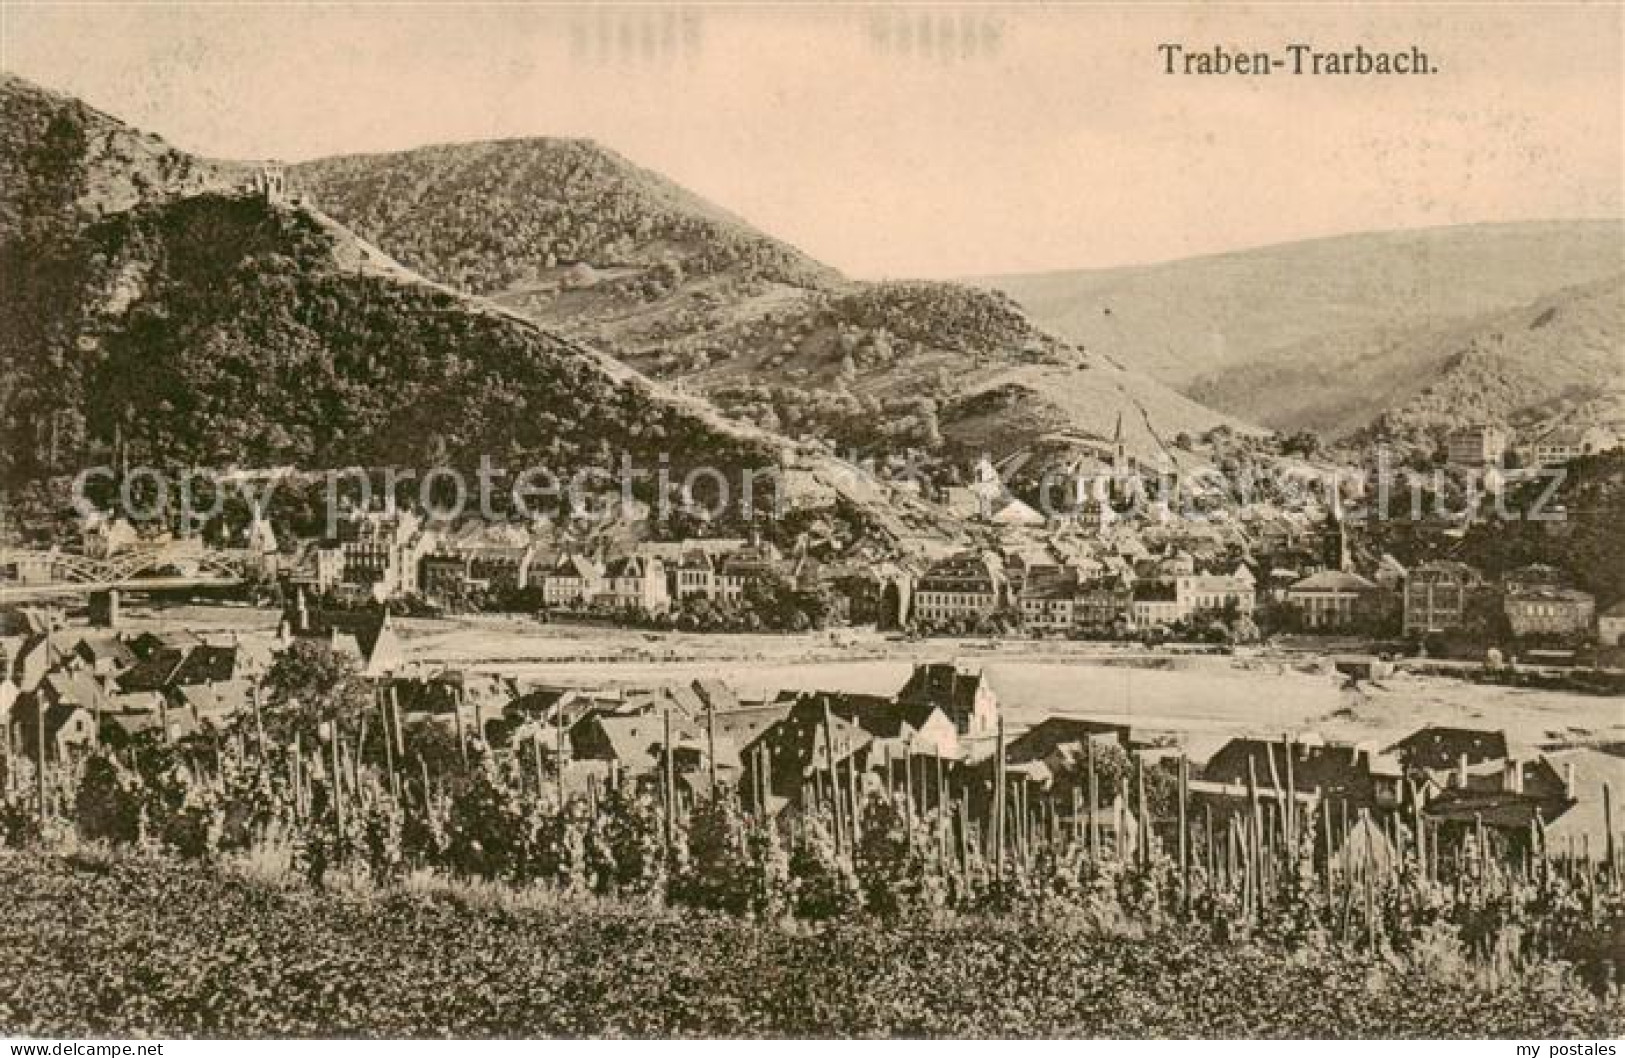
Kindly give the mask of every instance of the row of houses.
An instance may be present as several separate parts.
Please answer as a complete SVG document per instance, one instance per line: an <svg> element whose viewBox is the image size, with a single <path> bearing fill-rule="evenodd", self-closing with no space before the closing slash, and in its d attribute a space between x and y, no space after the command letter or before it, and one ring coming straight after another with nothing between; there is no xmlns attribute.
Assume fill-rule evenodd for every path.
<svg viewBox="0 0 1625 1058"><path fill-rule="evenodd" d="M838 768L858 782L897 789L899 774L943 796L985 800L1001 745L1007 775L1063 810L1093 761L1108 751L1140 757L1151 767L1169 752L1164 739L1145 737L1120 721L1052 714L1027 727L1001 722L1005 705L987 670L954 662L920 663L892 695L797 689L743 701L724 680L711 678L644 688L528 687L508 677L452 670L413 672L403 664L388 613L316 614L295 606L279 630L279 646L307 637L355 655L378 691L397 704L403 725L438 724L501 752L544 752L575 781L657 778L667 761L691 795L705 794L713 782L735 787L753 808L788 811L817 793L820 777ZM1535 824L1560 828L1571 811L1588 803L1581 786L1619 762L1585 750L1541 751L1513 746L1502 731L1427 726L1387 746L1324 741L1311 733L1273 739L1238 737L1222 745L1194 774L1189 789L1200 808L1222 821L1260 799L1276 805L1289 796L1308 810L1323 802L1352 813L1395 814L1416 805L1440 825L1489 826L1517 837ZM4 665L0 702L9 751L66 761L101 741L154 736L170 740L225 730L233 718L252 708L265 661L239 644L209 643L183 632L127 639L101 630L56 631L32 638ZM1591 826L1592 805L1574 814L1575 826ZM1118 804L1117 826L1131 826Z"/></svg>
<svg viewBox="0 0 1625 1058"><path fill-rule="evenodd" d="M1602 423L1580 424L1559 422L1540 426L1519 433L1499 424L1479 423L1452 430L1446 437L1447 460L1453 465L1470 468L1498 467L1506 463L1510 455L1516 455L1525 466L1559 466L1579 458L1621 448L1622 438L1618 431Z"/></svg>

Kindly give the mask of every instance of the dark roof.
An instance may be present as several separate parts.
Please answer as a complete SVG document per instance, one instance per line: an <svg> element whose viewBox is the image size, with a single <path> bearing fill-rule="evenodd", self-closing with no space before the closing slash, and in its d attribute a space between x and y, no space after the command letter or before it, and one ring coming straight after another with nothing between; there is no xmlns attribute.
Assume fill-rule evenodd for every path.
<svg viewBox="0 0 1625 1058"><path fill-rule="evenodd" d="M191 649L173 673L171 679L174 684L180 686L230 681L238 675L239 649L235 646L215 646L206 644Z"/></svg>
<svg viewBox="0 0 1625 1058"><path fill-rule="evenodd" d="M1407 769L1442 769L1456 767L1465 754L1469 764L1507 758L1508 750L1505 732L1428 725L1391 746L1389 752L1397 754Z"/></svg>
<svg viewBox="0 0 1625 1058"><path fill-rule="evenodd" d="M1073 743L1080 743L1097 735L1113 735L1125 747L1130 739L1131 729L1126 725L1077 717L1052 715L1042 720L1011 741L1006 748L1006 761L1015 764L1046 759L1058 746Z"/></svg>
<svg viewBox="0 0 1625 1058"><path fill-rule="evenodd" d="M1292 742L1292 785L1299 791L1322 790L1331 796L1360 797L1369 793L1373 772L1373 760L1367 751L1354 745ZM1248 763L1252 763L1251 773L1260 789L1272 788L1272 775L1284 786L1287 781L1287 742L1236 737L1227 743L1209 760L1203 771L1203 778L1226 783L1246 782L1249 776Z"/></svg>
<svg viewBox="0 0 1625 1058"><path fill-rule="evenodd" d="M117 677L118 688L123 692L160 691L171 686L175 675L187 657L185 650L164 647L154 647L134 666Z"/></svg>
<svg viewBox="0 0 1625 1058"><path fill-rule="evenodd" d="M813 692L802 697L813 699L815 709L827 703L832 715L855 724L864 731L877 738L895 738L901 735L905 726L916 731L920 730L939 709L937 705L924 701L904 702L885 696L839 692Z"/></svg>

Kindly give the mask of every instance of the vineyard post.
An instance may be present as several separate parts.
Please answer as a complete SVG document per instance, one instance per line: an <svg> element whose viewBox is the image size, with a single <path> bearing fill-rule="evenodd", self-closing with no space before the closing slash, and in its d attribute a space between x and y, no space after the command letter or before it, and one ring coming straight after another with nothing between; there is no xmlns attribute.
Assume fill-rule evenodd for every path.
<svg viewBox="0 0 1625 1058"><path fill-rule="evenodd" d="M1368 944L1371 950L1375 952L1377 939L1375 913L1375 850L1373 834L1373 822L1368 809L1361 808L1361 822L1363 826L1367 854L1367 858L1364 881Z"/></svg>
<svg viewBox="0 0 1625 1058"><path fill-rule="evenodd" d="M1085 739L1085 749L1087 781L1088 814L1086 818L1088 830L1087 839L1091 859L1097 859L1099 854L1099 846L1095 815L1098 805L1099 795L1094 752L1094 741L1092 737Z"/></svg>
<svg viewBox="0 0 1625 1058"><path fill-rule="evenodd" d="M431 787L430 776L427 759L419 753L418 760L421 780L424 814L425 820L430 817Z"/></svg>
<svg viewBox="0 0 1625 1058"><path fill-rule="evenodd" d="M1204 802L1204 821L1205 853L1204 864L1207 876L1207 884L1210 892L1215 888L1216 870L1216 856L1213 814L1213 808L1211 800Z"/></svg>
<svg viewBox="0 0 1625 1058"><path fill-rule="evenodd" d="M1081 812L1081 805L1082 801L1081 792L1075 782L1071 788L1073 821L1070 837L1070 851L1075 851L1080 843L1080 830L1083 823Z"/></svg>
<svg viewBox="0 0 1625 1058"><path fill-rule="evenodd" d="M719 795L719 782L716 752L715 715L713 704L708 695L706 705L706 749L710 797L715 801Z"/></svg>
<svg viewBox="0 0 1625 1058"><path fill-rule="evenodd" d="M405 756L405 748L400 709L396 685L392 682L389 687L387 697L390 715L390 729L392 733L395 745L395 752L398 759L404 762Z"/></svg>
<svg viewBox="0 0 1625 1058"><path fill-rule="evenodd" d="M1616 856L1616 838L1614 826L1612 788L1610 783L1603 783L1602 796L1605 831L1605 852L1607 868L1607 876L1611 881L1616 877L1618 866Z"/></svg>
<svg viewBox="0 0 1625 1058"><path fill-rule="evenodd" d="M305 805L303 795L304 791L302 741L302 734L295 730L290 769L290 780L293 790L295 820L303 819Z"/></svg>
<svg viewBox="0 0 1625 1058"><path fill-rule="evenodd" d="M1249 873L1257 877L1257 881L1261 882L1262 824L1262 809L1259 796L1255 759L1249 754L1248 761L1248 776L1247 787L1250 815L1247 831L1247 862ZM1259 885L1255 885L1252 893L1262 907L1262 896Z"/></svg>
<svg viewBox="0 0 1625 1058"><path fill-rule="evenodd" d="M672 746L672 727L670 706L666 706L663 715L664 735L662 745L663 764L662 789L665 810L664 817L664 838L668 869L675 851L675 835L674 824L676 812Z"/></svg>
<svg viewBox="0 0 1625 1058"><path fill-rule="evenodd" d="M391 793L395 800L399 801L400 797L399 778L395 764L395 755L394 740L391 734L390 714L390 702L387 696L380 694L377 699L380 712L380 723L383 739L386 769L388 773Z"/></svg>
<svg viewBox="0 0 1625 1058"><path fill-rule="evenodd" d="M995 853L995 881L998 891L1002 892L1003 885L1005 854L1005 815L1006 795L1005 726L1002 711L997 722L994 765L995 783L991 820Z"/></svg>
<svg viewBox="0 0 1625 1058"><path fill-rule="evenodd" d="M847 768L847 783L850 800L850 827L849 834L851 838L850 848L854 856L860 837L862 814L862 807L860 795L860 780L857 769L857 759L850 733L844 733L842 742Z"/></svg>
<svg viewBox="0 0 1625 1058"><path fill-rule="evenodd" d="M565 807L565 761L564 757L565 741L565 729L563 713L561 709L556 719L555 759L556 781L556 788L559 814L563 815Z"/></svg>
<svg viewBox="0 0 1625 1058"><path fill-rule="evenodd" d="M463 701L460 689L453 688L453 716L455 733L462 767L466 771L468 767L468 759L467 742L462 715L462 709Z"/></svg>
<svg viewBox="0 0 1625 1058"><path fill-rule="evenodd" d="M46 705L43 698L35 695L35 717L37 752L36 782L39 801L38 810L39 821L43 824L49 816L49 783L47 775L46 746ZM161 709L163 700L161 695L159 700Z"/></svg>
<svg viewBox="0 0 1625 1058"><path fill-rule="evenodd" d="M1332 826L1329 799L1323 796L1319 799L1319 810L1325 846L1324 874L1328 921L1335 905L1333 868L1334 858Z"/></svg>
<svg viewBox="0 0 1625 1058"><path fill-rule="evenodd" d="M836 768L835 746L833 736L833 725L829 705L827 699L823 702L822 726L825 756L828 772L833 815L835 857L840 858L844 846L842 801Z"/></svg>
<svg viewBox="0 0 1625 1058"><path fill-rule="evenodd" d="M908 850L912 854L914 847L915 814L913 772L913 755L911 751L906 749L904 757L904 777L905 819ZM888 786L889 784L889 768L888 770Z"/></svg>
<svg viewBox="0 0 1625 1058"><path fill-rule="evenodd" d="M1188 759L1182 751L1178 761L1178 852L1181 877L1181 902L1182 912L1188 915L1190 907L1190 893L1191 871L1188 826Z"/></svg>
<svg viewBox="0 0 1625 1058"><path fill-rule="evenodd" d="M341 760L340 759L340 747L341 739L336 720L330 726L333 768L331 782L337 834L341 841L344 828L344 815Z"/></svg>
<svg viewBox="0 0 1625 1058"><path fill-rule="evenodd" d="M266 745L261 706L261 682L257 678L251 688L251 701L256 732L257 748L262 766L266 759Z"/></svg>
<svg viewBox="0 0 1625 1058"><path fill-rule="evenodd" d="M1137 752L1134 756L1134 775L1136 787L1136 814L1137 832L1140 838L1137 857L1142 866L1149 865L1151 858L1151 821L1146 799L1143 757Z"/></svg>
<svg viewBox="0 0 1625 1058"><path fill-rule="evenodd" d="M759 750L759 758L761 765L763 798L762 802L764 815L770 810L773 793L772 759L767 739L763 737Z"/></svg>
<svg viewBox="0 0 1625 1058"><path fill-rule="evenodd" d="M1283 737L1285 784L1285 791L1283 824L1287 850L1288 868L1289 872L1297 857L1297 827L1295 795L1295 772L1294 753L1295 745L1290 733L1285 733Z"/></svg>

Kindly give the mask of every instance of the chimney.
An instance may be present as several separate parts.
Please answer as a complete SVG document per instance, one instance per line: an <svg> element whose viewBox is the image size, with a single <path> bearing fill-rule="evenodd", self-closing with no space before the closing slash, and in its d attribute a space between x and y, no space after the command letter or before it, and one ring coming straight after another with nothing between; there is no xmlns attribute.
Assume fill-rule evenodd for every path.
<svg viewBox="0 0 1625 1058"><path fill-rule="evenodd" d="M1570 761L1565 764L1564 781L1564 789L1565 797L1571 800L1575 799L1575 787L1576 787L1574 762Z"/></svg>
<svg viewBox="0 0 1625 1058"><path fill-rule="evenodd" d="M1459 757L1457 777L1458 779L1458 787L1461 789L1466 789L1468 784L1468 758L1466 753L1462 753Z"/></svg>
<svg viewBox="0 0 1625 1058"><path fill-rule="evenodd" d="M1505 763L1503 786L1504 792L1522 793L1522 772L1521 763L1515 759L1509 758Z"/></svg>

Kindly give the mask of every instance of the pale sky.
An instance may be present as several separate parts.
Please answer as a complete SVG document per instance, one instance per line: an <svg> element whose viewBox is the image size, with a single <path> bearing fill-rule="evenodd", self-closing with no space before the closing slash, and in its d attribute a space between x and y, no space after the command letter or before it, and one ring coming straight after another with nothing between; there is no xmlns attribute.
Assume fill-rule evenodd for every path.
<svg viewBox="0 0 1625 1058"><path fill-rule="evenodd" d="M299 159L487 138L553 134L592 137L857 277L938 277L1143 263L1343 232L1520 219L1621 216L1625 167L1621 5L1327 5L924 7L399 5L6 5L0 11L0 66L106 110L185 149L214 157ZM1159 43L1279 50L1298 41L1321 49L1423 47L1440 72L1408 79L1167 77L1156 49Z"/></svg>

